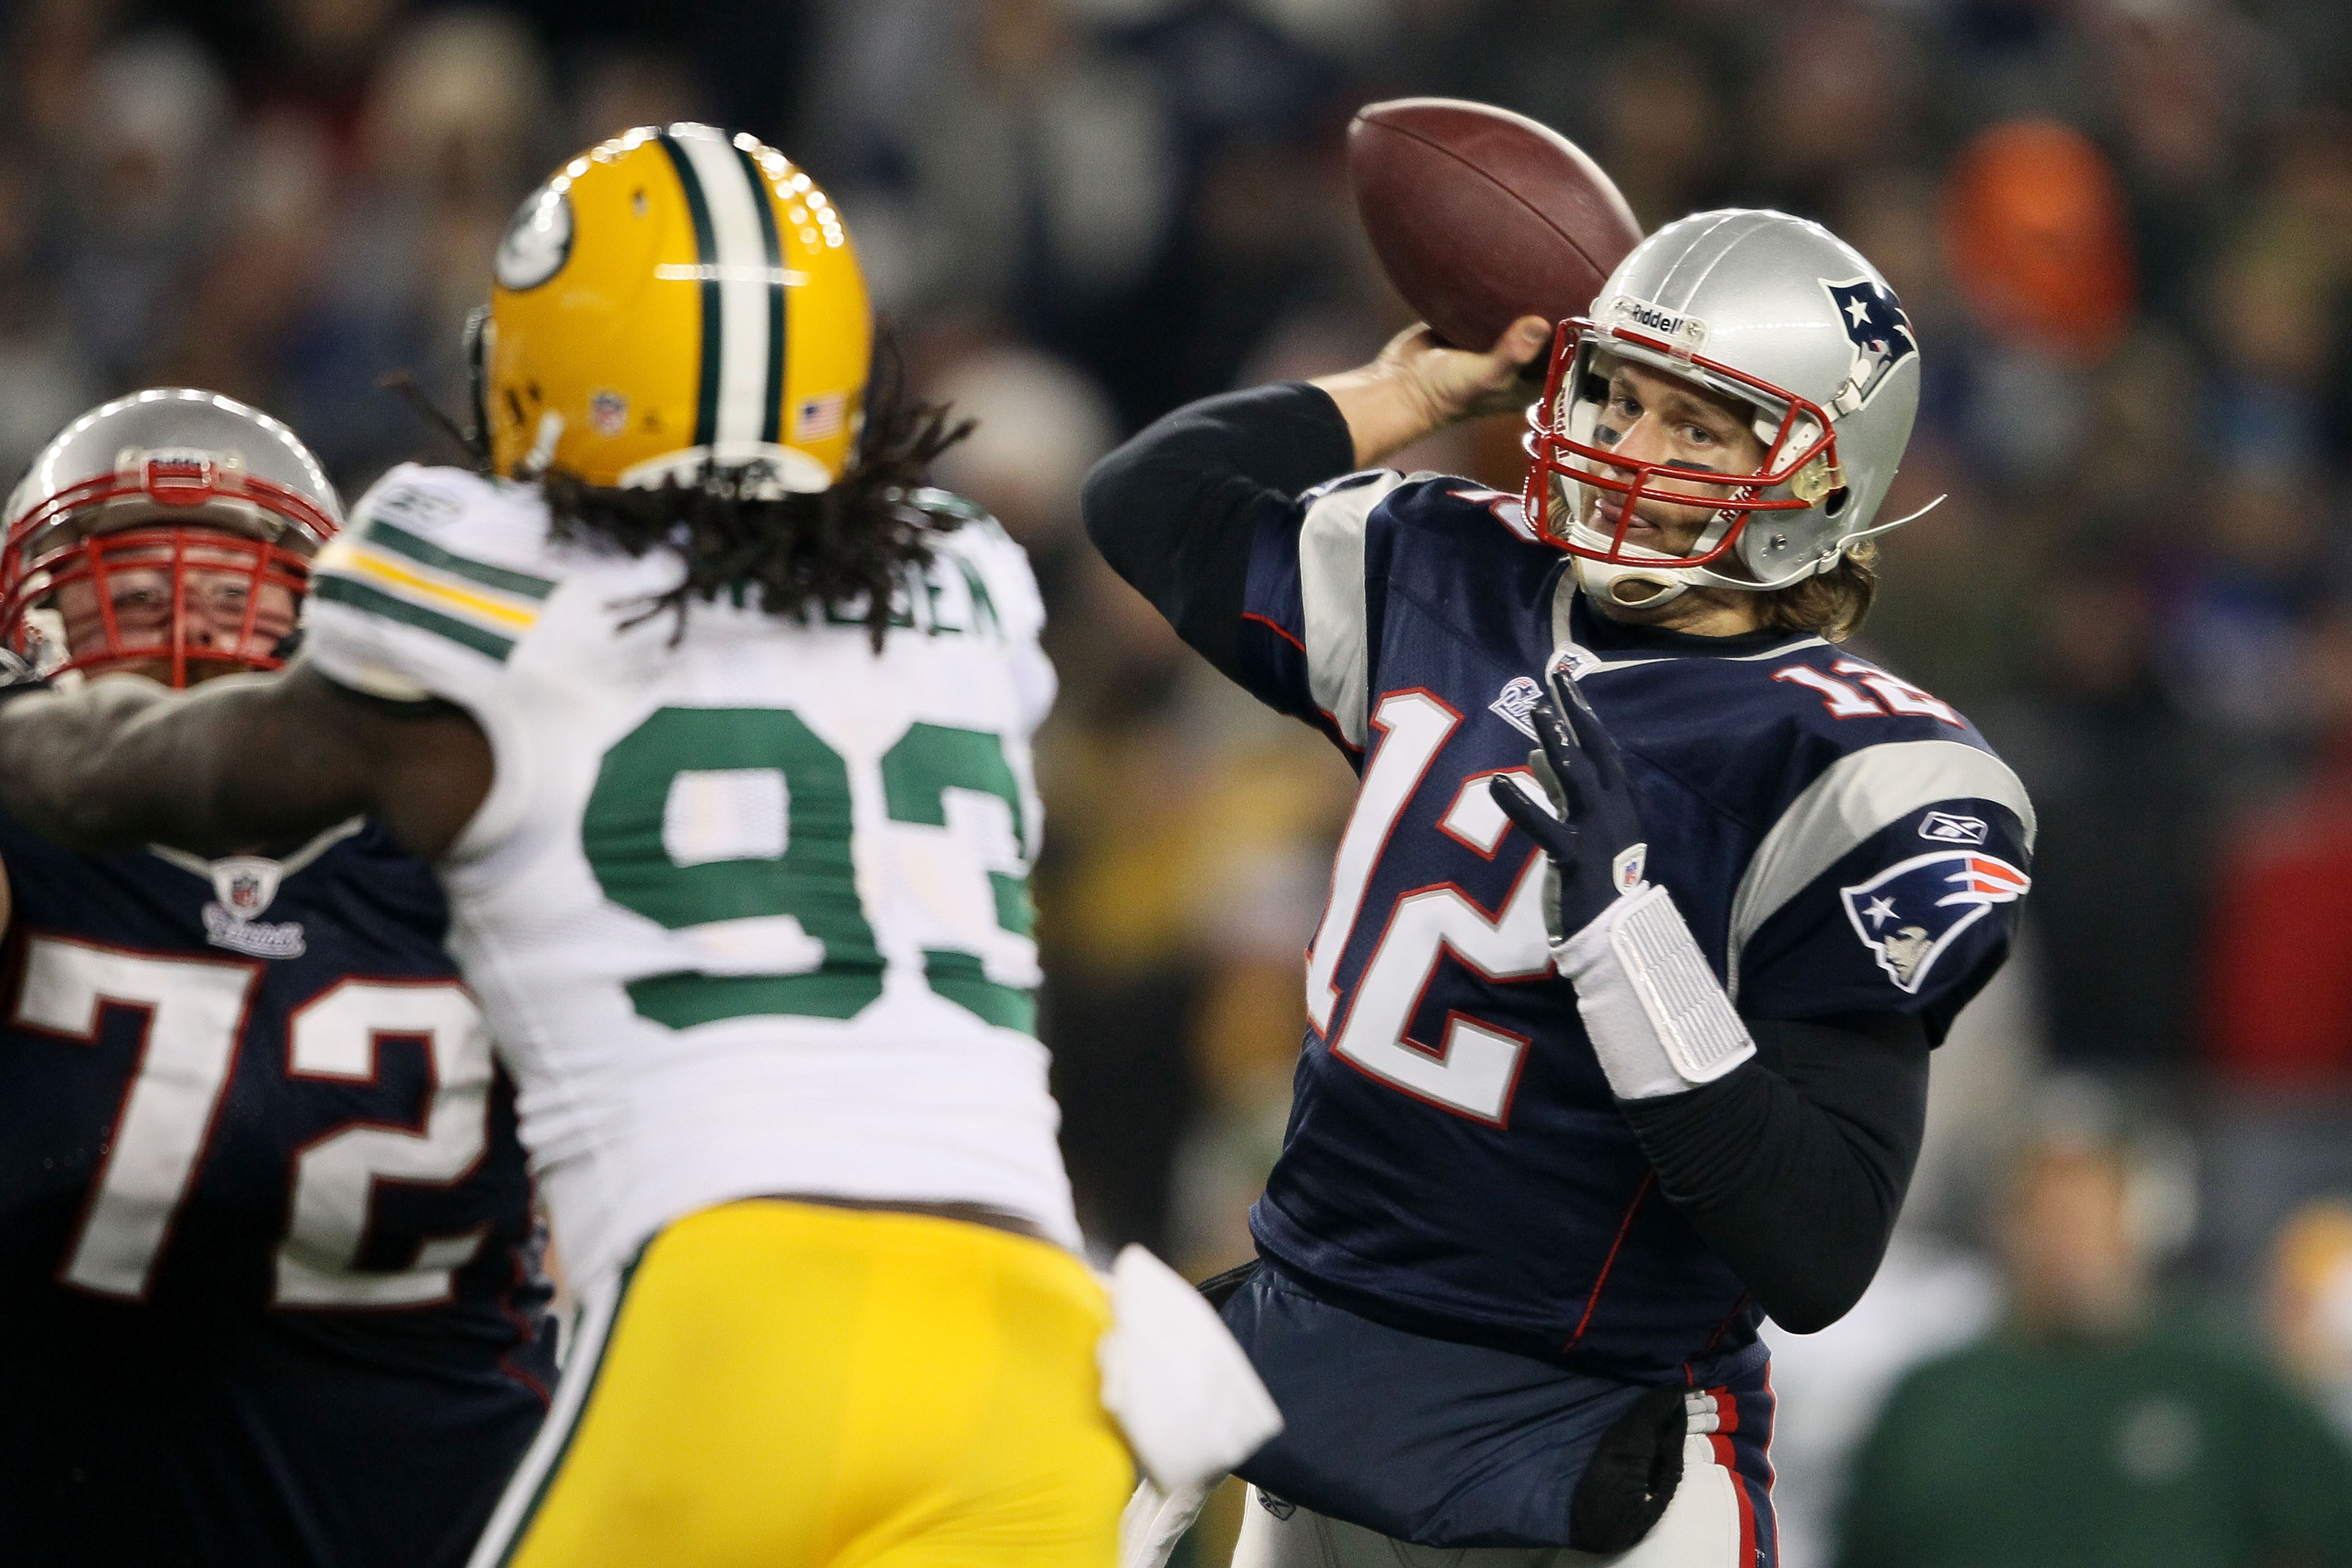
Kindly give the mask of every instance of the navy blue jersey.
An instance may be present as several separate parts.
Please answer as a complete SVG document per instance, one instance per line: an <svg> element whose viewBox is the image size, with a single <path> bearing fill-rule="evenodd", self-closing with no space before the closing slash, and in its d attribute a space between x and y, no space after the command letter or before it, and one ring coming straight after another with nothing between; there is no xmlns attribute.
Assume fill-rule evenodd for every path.
<svg viewBox="0 0 2352 1568"><path fill-rule="evenodd" d="M1409 1331L1495 1345L1628 1381L1680 1380L1685 1363L1747 1343L1759 1320L1738 1279L1665 1201L1585 1037L1570 986L1549 969L1542 910L1543 858L1488 798L1489 775L1525 769L1540 675L1567 668L1622 748L1649 842L1648 876L1666 888L1744 1015L1785 1020L1890 1012L1916 1016L1934 1040L2003 960L2025 882L2032 818L2023 790L1964 718L1928 693L1815 637L1776 632L1718 639L1622 626L1593 615L1575 592L1566 558L1528 533L1512 500L1457 479L1371 472L1334 480L1256 524L1237 673L1259 698L1318 726L1347 752L1361 781L1336 860L1330 901L1308 954L1308 1033L1284 1152L1252 1217L1261 1249L1334 1303Z"/></svg>
<svg viewBox="0 0 2352 1568"><path fill-rule="evenodd" d="M210 862L161 849L99 858L59 849L0 817L0 847L12 901L0 1026L0 1562L411 1564L459 1562L541 1417L553 1367L529 1174L480 1014L442 947L448 916L432 871L373 826L342 828L281 859L243 857Z"/></svg>
<svg viewBox="0 0 2352 1568"><path fill-rule="evenodd" d="M1646 1392L1635 1384L1584 1374L1486 1346L1433 1340L1368 1321L1318 1300L1275 1268L1261 1268L1225 1300L1220 1316L1258 1369L1285 1418L1285 1429L1236 1469L1262 1491L1403 1541L1443 1548L1571 1545L1575 1493L1604 1435ZM1691 1363L1688 1384L1715 1395L1720 1426L1709 1437L1714 1458L1733 1479L1743 1548L1729 1561L1742 1568L1769 1568L1776 1555L1768 1453L1775 1412L1765 1345L1756 1342Z"/></svg>

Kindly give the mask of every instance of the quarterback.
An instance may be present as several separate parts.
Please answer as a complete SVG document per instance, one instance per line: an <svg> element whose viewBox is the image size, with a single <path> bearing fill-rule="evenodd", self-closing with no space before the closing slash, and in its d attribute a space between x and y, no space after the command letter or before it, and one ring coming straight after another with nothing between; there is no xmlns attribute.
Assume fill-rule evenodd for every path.
<svg viewBox="0 0 2352 1568"><path fill-rule="evenodd" d="M1253 1488L1237 1561L1250 1568L1561 1561L1562 1547L1648 1568L1746 1568L1775 1559L1766 1452L1773 1410L1760 1317L1805 1332L1840 1317L1876 1268L1919 1148L1930 1050L2005 956L2026 879L2033 816L2016 779L1951 706L1839 646L1869 605L1871 546L1918 399L1918 353L1895 295L1866 260L1818 226L1769 211L1722 211L1672 223L1633 251L1582 320L1517 321L1486 354L1454 351L1414 328L1359 372L1212 398L1172 414L1103 461L1087 485L1086 522L1101 551L1213 664L1268 704L1321 729L1360 775L1305 971L1309 1022L1284 1152L1251 1218L1260 1258L1211 1289L1284 1412L1286 1432L1241 1468ZM1526 400L1517 375L1550 345L1523 495L1368 466L1435 427Z"/></svg>
<svg viewBox="0 0 2352 1568"><path fill-rule="evenodd" d="M582 1310L549 1418L476 1548L475 1564L1107 1564L1132 1472L1096 1366L1108 1301L1082 1261L1030 999L1038 979L1026 880L1041 831L1029 742L1054 689L1026 558L995 524L919 478L956 431L870 366L866 289L839 216L807 175L751 138L685 124L635 131L574 158L523 204L497 254L495 293L474 330L482 471L400 467L383 479L316 564L301 654L286 671L175 696L143 682L16 698L0 714L0 805L73 843L224 845L372 811L436 867L452 905L451 944L516 1079L522 1131Z"/></svg>
<svg viewBox="0 0 2352 1568"><path fill-rule="evenodd" d="M495 1067L483 1018L445 951L449 912L430 868L359 817L225 845L216 858L142 844L96 856L62 849L0 814L9 975L0 1009L0 1561L32 1568L168 1563L237 1568L457 1568L547 1410L555 1342L510 1084ZM0 614L13 654L59 678L137 672L176 687L279 664L315 553L339 530L341 506L310 453L278 422L211 392L157 388L79 416L38 456L7 507Z"/></svg>

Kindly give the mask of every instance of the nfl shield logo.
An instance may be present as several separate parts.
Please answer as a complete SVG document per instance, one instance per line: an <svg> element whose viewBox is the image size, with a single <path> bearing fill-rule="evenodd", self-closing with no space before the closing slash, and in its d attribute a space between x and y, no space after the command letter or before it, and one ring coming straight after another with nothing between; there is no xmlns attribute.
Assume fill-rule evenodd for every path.
<svg viewBox="0 0 2352 1568"><path fill-rule="evenodd" d="M1841 889L1843 907L1858 936L1895 985L1907 994L1916 994L1940 954L1995 904L2015 901L2030 889L2030 879L2017 868L1989 853L1964 850L1929 853L1904 860L1862 884Z"/></svg>
<svg viewBox="0 0 2352 1568"><path fill-rule="evenodd" d="M211 871L217 901L237 921L249 921L266 910L274 900L282 872L278 861L258 857L231 857L212 862Z"/></svg>
<svg viewBox="0 0 2352 1568"><path fill-rule="evenodd" d="M625 395L611 390L601 390L593 393L590 400L590 423L599 434L608 437L617 437L625 431L628 414L628 401Z"/></svg>

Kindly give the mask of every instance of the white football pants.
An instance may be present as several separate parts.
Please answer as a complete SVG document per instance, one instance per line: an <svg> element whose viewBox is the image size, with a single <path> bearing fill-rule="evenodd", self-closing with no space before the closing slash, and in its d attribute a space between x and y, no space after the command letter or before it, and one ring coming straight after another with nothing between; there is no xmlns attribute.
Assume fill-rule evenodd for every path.
<svg viewBox="0 0 2352 1568"><path fill-rule="evenodd" d="M1232 1568L1751 1568L1739 1561L1742 1533L1738 1482L1733 1473L1717 1463L1713 1445L1706 1436L1685 1437L1684 1475L1667 1509L1645 1539L1625 1552L1603 1556L1563 1548L1522 1547L1445 1548L1411 1544L1297 1507L1280 1519L1265 1506L1255 1488L1250 1489Z"/></svg>

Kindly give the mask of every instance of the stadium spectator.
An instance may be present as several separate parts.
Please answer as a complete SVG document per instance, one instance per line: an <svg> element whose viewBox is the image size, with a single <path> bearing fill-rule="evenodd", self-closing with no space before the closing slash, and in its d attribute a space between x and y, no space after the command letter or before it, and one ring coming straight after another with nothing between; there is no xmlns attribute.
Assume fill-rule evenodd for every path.
<svg viewBox="0 0 2352 1568"><path fill-rule="evenodd" d="M2308 1403L2285 1388L2257 1355L2170 1309L2153 1291L2130 1150L2109 1135L2069 1131L2043 1138L2020 1161L2000 1225L2011 1301L2007 1322L1984 1341L1919 1367L1895 1390L1861 1449L1846 1487L1839 1568L1924 1568L1998 1563L2009 1568L2195 1565L2352 1562L2352 1458Z"/></svg>

